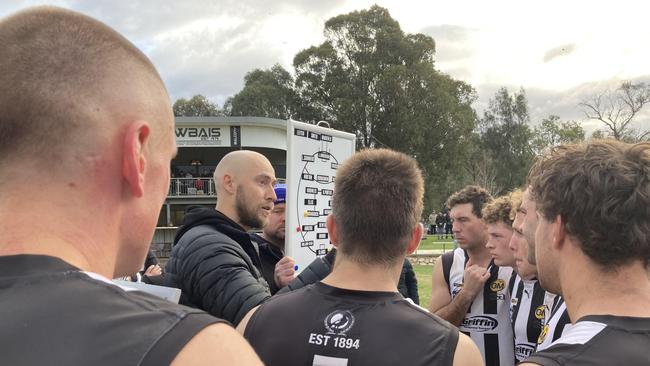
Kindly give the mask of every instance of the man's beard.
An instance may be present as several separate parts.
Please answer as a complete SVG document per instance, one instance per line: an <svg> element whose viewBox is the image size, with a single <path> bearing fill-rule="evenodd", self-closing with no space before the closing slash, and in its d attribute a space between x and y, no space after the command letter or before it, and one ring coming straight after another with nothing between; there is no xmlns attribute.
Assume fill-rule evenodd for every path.
<svg viewBox="0 0 650 366"><path fill-rule="evenodd" d="M248 207L245 197L244 189L238 186L236 194L235 208L241 225L253 228L261 228L265 225L265 220L258 215L258 211L256 208L252 208Z"/></svg>

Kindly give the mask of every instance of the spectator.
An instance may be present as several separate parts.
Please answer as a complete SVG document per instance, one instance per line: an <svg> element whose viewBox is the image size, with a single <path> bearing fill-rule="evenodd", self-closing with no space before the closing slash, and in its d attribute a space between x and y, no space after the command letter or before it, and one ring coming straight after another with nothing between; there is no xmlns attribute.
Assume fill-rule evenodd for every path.
<svg viewBox="0 0 650 366"><path fill-rule="evenodd" d="M29 365L193 365L204 363L235 365L261 364L252 350L228 324L201 311L177 305L144 293L121 288L108 279L132 274L143 264L160 209L169 188L170 161L176 152L173 127L174 120L168 94L154 66L134 45L106 25L81 14L57 8L39 6L0 20L0 138L0 238L0 301L2 364L16 366ZM35 190L25 185L24 180L48 182Z"/></svg>

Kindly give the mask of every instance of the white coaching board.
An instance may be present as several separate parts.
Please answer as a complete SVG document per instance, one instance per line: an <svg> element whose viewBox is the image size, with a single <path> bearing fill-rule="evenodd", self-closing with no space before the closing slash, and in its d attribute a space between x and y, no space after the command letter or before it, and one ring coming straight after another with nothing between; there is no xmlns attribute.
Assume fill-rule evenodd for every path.
<svg viewBox="0 0 650 366"><path fill-rule="evenodd" d="M285 244L286 254L295 259L298 273L312 262L316 257L325 255L331 247L326 225L326 218L331 212L331 203L337 169L341 163L355 152L356 135L315 125L289 120L287 127L287 175Z"/></svg>

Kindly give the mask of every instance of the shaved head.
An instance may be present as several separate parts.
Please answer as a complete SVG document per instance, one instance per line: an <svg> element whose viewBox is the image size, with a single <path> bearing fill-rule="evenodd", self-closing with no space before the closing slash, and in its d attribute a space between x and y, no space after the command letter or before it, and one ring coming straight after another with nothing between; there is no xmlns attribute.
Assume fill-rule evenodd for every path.
<svg viewBox="0 0 650 366"><path fill-rule="evenodd" d="M266 225L270 213L276 198L274 187L276 181L274 169L268 159L263 155L254 151L240 150L226 154L221 160L214 171L214 177L217 193L217 210L223 213L246 229L261 228Z"/></svg>
<svg viewBox="0 0 650 366"><path fill-rule="evenodd" d="M0 173L13 164L19 164L25 169L46 167L53 171L62 170L68 164L72 164L82 156L98 148L106 135L118 134L119 122L137 119L146 119L151 123L161 119L161 110L168 108L169 100L159 75L147 57L126 39L104 24L81 14L53 7L38 7L18 13L0 21L0 107ZM152 138L160 132L152 129Z"/></svg>
<svg viewBox="0 0 650 366"><path fill-rule="evenodd" d="M217 188L217 195L220 188L220 181L223 180L224 174L228 174L235 178L238 177L254 174L259 171L260 168L268 167L272 168L271 164L265 156L257 152L246 150L239 150L228 153L224 156L218 164L214 172L215 183Z"/></svg>

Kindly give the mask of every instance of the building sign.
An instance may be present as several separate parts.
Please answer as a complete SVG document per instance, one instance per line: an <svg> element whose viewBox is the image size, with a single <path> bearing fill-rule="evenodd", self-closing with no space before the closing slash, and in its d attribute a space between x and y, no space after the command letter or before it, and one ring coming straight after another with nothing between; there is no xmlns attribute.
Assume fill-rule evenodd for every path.
<svg viewBox="0 0 650 366"><path fill-rule="evenodd" d="M175 128L176 140L177 146L181 147L186 146L208 147L213 146L231 146L231 130L233 129L226 126L217 127L195 126L182 126ZM238 135L238 141L241 141L239 133Z"/></svg>
<svg viewBox="0 0 650 366"><path fill-rule="evenodd" d="M230 143L232 147L241 147L241 127L239 126L230 126Z"/></svg>

